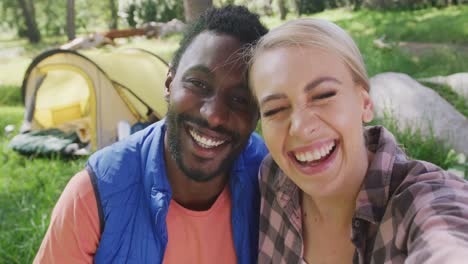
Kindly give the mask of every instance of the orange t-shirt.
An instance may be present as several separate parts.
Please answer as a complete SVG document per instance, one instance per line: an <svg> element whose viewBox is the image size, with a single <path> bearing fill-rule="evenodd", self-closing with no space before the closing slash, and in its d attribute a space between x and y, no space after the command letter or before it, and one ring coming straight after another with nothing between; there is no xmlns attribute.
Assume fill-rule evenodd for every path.
<svg viewBox="0 0 468 264"><path fill-rule="evenodd" d="M82 171L73 177L67 185L59 199L52 213L49 227L33 263L92 263L94 255L99 245L100 235L99 219L96 200L90 177L86 171ZM171 199L166 221L168 230L168 242L164 258L164 264L179 263L227 263L236 263L236 258L232 236L231 219L231 203L229 189L226 187L209 210L205 211L192 211L184 208Z"/></svg>
<svg viewBox="0 0 468 264"><path fill-rule="evenodd" d="M171 200L166 221L168 229L168 242L164 257L163 264L182 263L201 263L205 264L230 263L236 263L236 255L232 236L231 213L231 202L229 189L226 187L209 210L203 211L194 211L186 209L173 200Z"/></svg>

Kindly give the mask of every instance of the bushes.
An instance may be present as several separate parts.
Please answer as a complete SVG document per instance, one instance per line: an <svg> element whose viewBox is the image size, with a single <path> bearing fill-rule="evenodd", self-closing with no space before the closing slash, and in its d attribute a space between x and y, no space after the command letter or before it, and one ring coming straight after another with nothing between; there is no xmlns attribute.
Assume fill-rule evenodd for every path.
<svg viewBox="0 0 468 264"><path fill-rule="evenodd" d="M126 18L127 23L132 27L135 27L147 22L153 21L164 22L170 21L171 19L176 18L180 20L184 20L183 0L144 0L139 2L135 1L131 2L125 9L124 11Z"/></svg>

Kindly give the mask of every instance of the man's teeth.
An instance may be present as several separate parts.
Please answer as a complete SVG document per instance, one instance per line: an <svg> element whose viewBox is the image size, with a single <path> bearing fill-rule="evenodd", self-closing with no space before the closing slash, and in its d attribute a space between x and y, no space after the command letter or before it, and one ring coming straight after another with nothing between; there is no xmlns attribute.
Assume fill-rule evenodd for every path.
<svg viewBox="0 0 468 264"><path fill-rule="evenodd" d="M330 154L330 152L333 148L335 146L335 142L334 141L330 143L321 147L322 148L315 149L311 151L303 152L297 152L295 153L295 157L298 161L303 162L310 162L318 160Z"/></svg>
<svg viewBox="0 0 468 264"><path fill-rule="evenodd" d="M193 130L191 128L189 131L194 140L201 146L205 148L211 148L216 147L224 143L226 141L222 140L215 140L207 138L202 136Z"/></svg>

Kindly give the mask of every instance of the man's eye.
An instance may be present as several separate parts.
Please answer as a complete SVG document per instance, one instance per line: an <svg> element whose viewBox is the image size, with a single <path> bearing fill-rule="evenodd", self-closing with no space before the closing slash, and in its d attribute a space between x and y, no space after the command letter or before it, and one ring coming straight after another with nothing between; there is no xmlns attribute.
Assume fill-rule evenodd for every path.
<svg viewBox="0 0 468 264"><path fill-rule="evenodd" d="M312 99L318 100L323 99L329 98L334 96L336 95L336 91L329 91L331 92L326 92L312 97Z"/></svg>
<svg viewBox="0 0 468 264"><path fill-rule="evenodd" d="M271 117L280 112L288 108L286 107L278 107L280 108L276 108L269 110L268 110L262 113L262 116L265 117Z"/></svg>
<svg viewBox="0 0 468 264"><path fill-rule="evenodd" d="M200 80L196 79L190 79L186 80L186 87L193 91L193 92L200 93L207 93L209 92L209 88L208 84Z"/></svg>
<svg viewBox="0 0 468 264"><path fill-rule="evenodd" d="M190 80L190 83L195 86L199 88L206 89L207 89L207 85L204 83L198 80Z"/></svg>
<svg viewBox="0 0 468 264"><path fill-rule="evenodd" d="M249 100L244 97L240 96L233 96L232 99L233 102L237 104L244 105L248 105L249 101Z"/></svg>

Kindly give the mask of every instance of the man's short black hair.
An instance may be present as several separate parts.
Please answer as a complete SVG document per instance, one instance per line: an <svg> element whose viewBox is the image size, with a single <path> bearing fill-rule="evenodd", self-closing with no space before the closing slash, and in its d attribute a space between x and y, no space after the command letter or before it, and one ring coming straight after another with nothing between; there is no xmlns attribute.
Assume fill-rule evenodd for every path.
<svg viewBox="0 0 468 264"><path fill-rule="evenodd" d="M188 26L180 43L179 47L175 53L171 65L171 69L174 73L176 72L181 58L185 51L194 39L197 36L204 31L212 31L229 35L234 37L246 44L254 44L261 36L265 35L268 31L266 27L262 25L257 14L251 12L245 7L232 5L228 5L221 8L209 8L193 23Z"/></svg>

